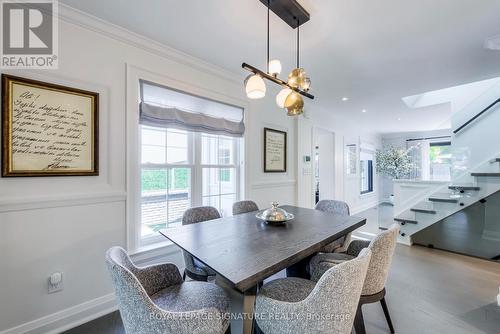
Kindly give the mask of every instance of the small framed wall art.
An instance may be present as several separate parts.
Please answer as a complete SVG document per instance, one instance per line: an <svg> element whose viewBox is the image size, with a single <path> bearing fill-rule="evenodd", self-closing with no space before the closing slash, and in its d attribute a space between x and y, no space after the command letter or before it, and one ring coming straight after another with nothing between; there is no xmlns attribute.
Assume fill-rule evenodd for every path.
<svg viewBox="0 0 500 334"><path fill-rule="evenodd" d="M286 172L287 168L287 134L286 132L268 128L264 128L264 173L275 173Z"/></svg>
<svg viewBox="0 0 500 334"><path fill-rule="evenodd" d="M2 177L29 176L55 176L98 175L98 116L99 94L74 88L2 74Z"/></svg>

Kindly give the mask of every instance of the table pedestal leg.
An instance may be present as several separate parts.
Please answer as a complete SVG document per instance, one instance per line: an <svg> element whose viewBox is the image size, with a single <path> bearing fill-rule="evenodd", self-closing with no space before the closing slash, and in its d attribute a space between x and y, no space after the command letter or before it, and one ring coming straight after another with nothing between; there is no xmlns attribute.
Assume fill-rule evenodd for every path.
<svg viewBox="0 0 500 334"><path fill-rule="evenodd" d="M255 286L244 292L243 309L244 318L243 323L243 334L253 334L254 330L253 325L253 320L255 308L255 303L257 290L257 286Z"/></svg>
<svg viewBox="0 0 500 334"><path fill-rule="evenodd" d="M295 277L307 279L310 279L310 275L308 272L307 268L309 264L310 260L313 256L304 259L292 265L286 269L287 278L288 277Z"/></svg>

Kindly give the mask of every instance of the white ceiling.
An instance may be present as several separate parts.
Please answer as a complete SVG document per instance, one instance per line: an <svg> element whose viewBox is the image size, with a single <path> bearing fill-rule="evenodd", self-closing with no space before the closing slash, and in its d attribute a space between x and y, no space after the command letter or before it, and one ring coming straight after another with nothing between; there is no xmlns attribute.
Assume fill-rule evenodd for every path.
<svg viewBox="0 0 500 334"><path fill-rule="evenodd" d="M338 119L349 120L366 130L377 132L423 131L449 126L449 108L446 104L418 109L409 109L400 98L430 91L500 76L500 52L484 48L485 39L500 34L500 0L494 0L319 0L301 0L301 4L311 13L311 20L301 28L301 65L309 74L313 83L312 92L317 98L313 101L305 101L314 115L330 114ZM266 8L257 0L153 0L145 1L127 0L60 0L61 2L190 54L228 69L243 79L247 73L240 68L244 61L263 69L265 65ZM272 14L271 25L271 57L280 59L286 73L295 65L295 32L277 17ZM343 96L351 98L346 102L340 101ZM271 93L265 99L275 99Z"/></svg>

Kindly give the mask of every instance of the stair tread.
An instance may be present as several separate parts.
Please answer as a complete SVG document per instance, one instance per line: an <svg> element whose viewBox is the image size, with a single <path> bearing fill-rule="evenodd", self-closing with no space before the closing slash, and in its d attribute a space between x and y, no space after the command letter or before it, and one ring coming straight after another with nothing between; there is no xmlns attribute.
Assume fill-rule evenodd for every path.
<svg viewBox="0 0 500 334"><path fill-rule="evenodd" d="M435 194L429 197L429 201L436 202L441 202L458 203L458 200L459 199L450 197L452 195L450 194L445 193L441 194Z"/></svg>
<svg viewBox="0 0 500 334"><path fill-rule="evenodd" d="M418 223L416 219L413 217L402 215L400 215L396 217L395 216L394 220L400 222L404 222L409 223L416 224Z"/></svg>
<svg viewBox="0 0 500 334"><path fill-rule="evenodd" d="M437 212L437 211L431 208L421 207L417 206L410 209L410 210L414 212L427 213L432 214L436 214Z"/></svg>
<svg viewBox="0 0 500 334"><path fill-rule="evenodd" d="M479 191L480 189L480 187L472 185L465 185L457 184L453 184L448 187L448 189L453 190L470 190Z"/></svg>
<svg viewBox="0 0 500 334"><path fill-rule="evenodd" d="M471 176L491 176L500 177L500 172L475 172L471 173Z"/></svg>

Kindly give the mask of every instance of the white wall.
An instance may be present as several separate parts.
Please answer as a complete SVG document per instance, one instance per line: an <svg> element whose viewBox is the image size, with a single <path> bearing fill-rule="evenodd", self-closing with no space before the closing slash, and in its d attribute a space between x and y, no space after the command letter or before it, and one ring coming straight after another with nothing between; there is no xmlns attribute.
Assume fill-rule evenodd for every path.
<svg viewBox="0 0 500 334"><path fill-rule="evenodd" d="M126 65L130 64L182 82L187 85L204 87L249 104L244 94L240 73L232 74L201 61L84 15L61 5L60 11L61 17L59 39L59 69L51 71L11 71L12 74L100 92L100 175L96 177L20 178L0 179L0 295L0 333L40 332L39 325L64 324L65 317L77 321L93 307L112 304L112 289L104 261L105 250L114 245L125 245L126 241L126 95ZM268 95L265 99L250 103L247 113L246 154L246 197L255 199L263 207L273 200L291 204L296 202L295 126L294 120L275 107L273 87L268 86ZM288 131L288 172L283 174L264 174L262 166L263 126L272 127ZM49 295L47 291L47 277L54 271L64 271L64 291ZM181 265L181 259L172 254L171 260Z"/></svg>
<svg viewBox="0 0 500 334"><path fill-rule="evenodd" d="M353 176L346 175L346 167L344 150L344 146L354 141L359 146L360 142L369 143L376 149L381 147L381 141L379 135L359 131L355 124L343 122L336 118L333 112L327 113L314 110L315 106L313 104L309 106L310 112L304 117L298 119L297 130L298 135L297 154L298 158L297 163L298 204L305 207L314 207L313 199L310 195L313 190L313 174L306 175L302 172L303 162L302 157L306 155L313 156L313 139L312 134L314 128L320 128L334 133L335 158L334 165L331 169L335 171L334 179L335 193L335 199L345 201L349 204L352 213L357 213L379 204L378 183L378 175L374 174L374 193L367 195L360 195L360 179L359 175Z"/></svg>

